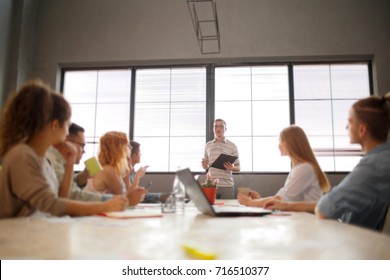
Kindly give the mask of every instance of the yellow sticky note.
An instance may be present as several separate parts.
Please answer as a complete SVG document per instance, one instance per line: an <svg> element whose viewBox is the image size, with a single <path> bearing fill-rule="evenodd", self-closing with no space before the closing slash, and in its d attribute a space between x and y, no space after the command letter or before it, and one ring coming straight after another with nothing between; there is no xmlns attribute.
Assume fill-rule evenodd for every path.
<svg viewBox="0 0 390 280"><path fill-rule="evenodd" d="M203 260L215 260L217 256L215 253L207 252L201 250L193 246L187 244L183 244L183 249L190 255L196 258Z"/></svg>

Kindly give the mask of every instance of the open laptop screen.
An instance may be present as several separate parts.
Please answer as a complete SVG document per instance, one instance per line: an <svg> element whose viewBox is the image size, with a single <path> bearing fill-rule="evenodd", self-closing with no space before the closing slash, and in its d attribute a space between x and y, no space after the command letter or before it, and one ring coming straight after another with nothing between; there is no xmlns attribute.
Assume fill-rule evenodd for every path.
<svg viewBox="0 0 390 280"><path fill-rule="evenodd" d="M203 192L200 185L194 178L189 168L177 171L178 178L184 185L187 193L199 211L205 214L213 216L228 216L232 217L239 216L261 216L266 215L271 213L271 211L256 207L244 207L246 206L238 207L226 206L221 206L214 208L210 203Z"/></svg>

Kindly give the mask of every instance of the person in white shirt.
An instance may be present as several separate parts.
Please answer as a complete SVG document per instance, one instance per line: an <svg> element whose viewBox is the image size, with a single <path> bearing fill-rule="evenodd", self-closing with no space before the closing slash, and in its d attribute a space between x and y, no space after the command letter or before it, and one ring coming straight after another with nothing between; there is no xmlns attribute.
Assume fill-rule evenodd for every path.
<svg viewBox="0 0 390 280"><path fill-rule="evenodd" d="M266 202L273 199L278 199L289 202L304 201L318 201L321 197L323 193L329 191L330 187L329 181L319 165L305 133L299 126L291 125L281 131L279 139L279 149L282 156L288 156L291 160L292 164L292 168L283 187L277 192L275 196L263 197L258 193L252 190L249 195L239 194L238 197L238 201L242 204L248 206L254 206L263 207Z"/></svg>
<svg viewBox="0 0 390 280"><path fill-rule="evenodd" d="M273 210L309 212L314 213L321 219L331 219L368 228L375 230L382 230L384 226L386 215L390 202L390 142L388 141L390 122L390 92L384 96L372 96L356 101L349 110L347 127L350 143L361 145L364 155L357 165L338 185L333 187L328 193L322 196L318 202L305 201L293 202L288 202L276 199L269 200L264 204L264 208Z"/></svg>

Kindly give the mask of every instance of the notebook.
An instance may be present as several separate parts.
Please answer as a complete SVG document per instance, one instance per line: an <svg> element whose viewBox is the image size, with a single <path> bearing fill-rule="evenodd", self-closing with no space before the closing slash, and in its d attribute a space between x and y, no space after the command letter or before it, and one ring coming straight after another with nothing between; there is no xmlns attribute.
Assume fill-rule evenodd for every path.
<svg viewBox="0 0 390 280"><path fill-rule="evenodd" d="M162 217L162 213L159 207L158 211L154 211L147 209L127 209L123 211L113 212L106 212L99 214L99 215L111 218L119 219L140 218L151 218Z"/></svg>
<svg viewBox="0 0 390 280"><path fill-rule="evenodd" d="M225 166L224 168L224 163L227 162L231 163L232 164L237 160L238 156L229 155L225 154L222 153L211 165L210 167L216 168L224 170L226 170Z"/></svg>
<svg viewBox="0 0 390 280"><path fill-rule="evenodd" d="M176 172L178 179L185 185L186 192L195 205L198 210L204 214L212 216L221 217L253 216L261 216L266 215L271 213L271 210L267 210L262 208L256 207L245 207L223 206L218 206L216 207L210 204L208 200L204 194L199 183L194 178L190 170L187 168Z"/></svg>

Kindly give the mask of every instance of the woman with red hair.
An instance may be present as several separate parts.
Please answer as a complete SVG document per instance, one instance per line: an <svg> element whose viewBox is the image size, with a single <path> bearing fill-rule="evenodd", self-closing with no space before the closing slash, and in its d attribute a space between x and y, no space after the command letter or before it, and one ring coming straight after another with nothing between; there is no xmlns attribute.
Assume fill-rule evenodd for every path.
<svg viewBox="0 0 390 280"><path fill-rule="evenodd" d="M110 194L125 194L130 188L130 182L129 178L130 174L130 170L128 164L127 159L130 155L131 150L127 136L125 133L117 131L111 131L104 134L100 139L100 148L98 154L98 159L103 168L103 171L97 174L92 178L89 179L87 185L84 189L86 191Z"/></svg>

